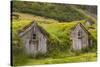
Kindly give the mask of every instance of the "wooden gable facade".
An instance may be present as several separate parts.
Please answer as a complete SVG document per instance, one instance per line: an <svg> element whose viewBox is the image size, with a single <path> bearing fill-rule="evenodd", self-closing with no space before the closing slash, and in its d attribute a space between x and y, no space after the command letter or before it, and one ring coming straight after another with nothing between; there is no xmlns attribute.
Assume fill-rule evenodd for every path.
<svg viewBox="0 0 100 67"><path fill-rule="evenodd" d="M36 23L34 22L22 32L19 33L19 35L23 42L25 50L26 53L31 54L44 53L48 52L47 51L47 39L48 33L41 27Z"/></svg>
<svg viewBox="0 0 100 67"><path fill-rule="evenodd" d="M86 31L86 28L80 23L78 23L73 29L71 33L72 47L73 50L82 50L80 49L88 47L92 45L92 39L91 41L90 33L89 33L87 29Z"/></svg>

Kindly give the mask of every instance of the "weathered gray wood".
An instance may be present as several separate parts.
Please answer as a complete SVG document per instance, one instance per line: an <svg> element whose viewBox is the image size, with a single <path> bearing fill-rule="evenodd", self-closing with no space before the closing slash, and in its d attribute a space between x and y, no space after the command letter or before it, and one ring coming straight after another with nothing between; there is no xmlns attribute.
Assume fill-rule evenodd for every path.
<svg viewBox="0 0 100 67"><path fill-rule="evenodd" d="M24 44L25 50L26 53L29 54L33 54L42 53L46 53L47 51L47 40L46 36L42 33L40 28L38 27L36 23L34 23L29 27L25 30L25 31L20 33L19 35L21 38ZM34 39L32 38L34 33L35 35L36 33L36 39Z"/></svg>
<svg viewBox="0 0 100 67"><path fill-rule="evenodd" d="M85 28L86 27L82 27L84 26L80 23L78 24L77 24L71 33L72 46L73 50L82 50L80 49L85 48L89 46L90 45L89 42L90 41L89 38L90 40L88 32ZM80 32L82 33L79 33Z"/></svg>

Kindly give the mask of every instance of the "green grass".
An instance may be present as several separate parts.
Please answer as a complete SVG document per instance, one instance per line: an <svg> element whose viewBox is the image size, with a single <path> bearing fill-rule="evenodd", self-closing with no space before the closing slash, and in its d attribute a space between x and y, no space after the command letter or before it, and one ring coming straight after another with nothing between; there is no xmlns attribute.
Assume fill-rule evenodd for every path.
<svg viewBox="0 0 100 67"><path fill-rule="evenodd" d="M13 11L18 12L28 13L40 16L51 18L61 21L71 21L84 19L88 18L82 13L81 13L78 11L72 8L70 4L66 5L68 4L64 4L50 3L44 3L34 2L36 3L32 2L29 2L25 3L27 2L13 1L12 6L13 7ZM71 5L74 6L76 5Z"/></svg>
<svg viewBox="0 0 100 67"><path fill-rule="evenodd" d="M97 57L96 53L84 53L82 54L81 54L77 56L78 55L74 56L67 56L60 58L55 58L49 57L37 59L26 57L22 55L21 56L17 56L17 58L13 60L15 60L16 61L14 65L16 66L27 65L35 65L39 64L37 65L42 64L51 64L64 63L71 63L76 62L74 63L79 62L93 62L97 60L97 58L95 57ZM20 58L21 57L23 58Z"/></svg>

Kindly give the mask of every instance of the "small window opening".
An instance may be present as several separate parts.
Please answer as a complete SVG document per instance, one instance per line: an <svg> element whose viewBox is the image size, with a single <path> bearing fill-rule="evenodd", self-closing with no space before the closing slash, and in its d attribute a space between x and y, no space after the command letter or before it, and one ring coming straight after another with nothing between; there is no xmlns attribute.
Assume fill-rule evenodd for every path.
<svg viewBox="0 0 100 67"><path fill-rule="evenodd" d="M78 33L78 38L81 39L82 37L82 31L79 30Z"/></svg>
<svg viewBox="0 0 100 67"><path fill-rule="evenodd" d="M33 39L36 39L36 34L33 34Z"/></svg>

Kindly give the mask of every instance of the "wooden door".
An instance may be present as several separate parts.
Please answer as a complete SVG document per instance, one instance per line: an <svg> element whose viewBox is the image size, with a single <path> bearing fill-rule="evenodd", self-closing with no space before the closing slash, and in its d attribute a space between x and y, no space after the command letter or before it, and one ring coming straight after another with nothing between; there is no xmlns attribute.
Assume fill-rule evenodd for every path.
<svg viewBox="0 0 100 67"><path fill-rule="evenodd" d="M78 39L77 45L77 49L81 49L82 45L82 39Z"/></svg>

